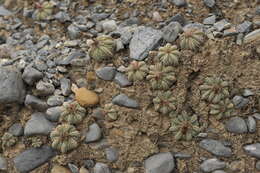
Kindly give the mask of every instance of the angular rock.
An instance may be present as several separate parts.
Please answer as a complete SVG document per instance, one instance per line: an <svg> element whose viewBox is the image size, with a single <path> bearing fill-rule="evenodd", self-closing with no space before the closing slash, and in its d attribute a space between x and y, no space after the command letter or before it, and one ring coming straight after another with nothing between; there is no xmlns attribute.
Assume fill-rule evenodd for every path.
<svg viewBox="0 0 260 173"><path fill-rule="evenodd" d="M169 152L165 152L167 153L160 153L152 156L145 160L144 165L145 169L145 173L171 173L175 167L175 162L173 157L171 153Z"/></svg>
<svg viewBox="0 0 260 173"><path fill-rule="evenodd" d="M204 4L208 7L211 8L215 6L215 0L204 0Z"/></svg>
<svg viewBox="0 0 260 173"><path fill-rule="evenodd" d="M0 6L0 16L9 16L13 14L13 13L5 8L6 7Z"/></svg>
<svg viewBox="0 0 260 173"><path fill-rule="evenodd" d="M249 116L247 120L248 131L251 133L254 133L256 130L256 123L255 119L251 116Z"/></svg>
<svg viewBox="0 0 260 173"><path fill-rule="evenodd" d="M255 94L249 89L245 89L243 92L243 96L246 97L253 96Z"/></svg>
<svg viewBox="0 0 260 173"><path fill-rule="evenodd" d="M117 29L117 25L115 21L113 20L106 20L108 21L104 21L102 24L102 27L105 33L108 33L116 30Z"/></svg>
<svg viewBox="0 0 260 173"><path fill-rule="evenodd" d="M220 32L224 30L225 29L227 29L230 25L229 21L228 23L226 19L223 19L219 21L214 24L214 26L217 30L218 31Z"/></svg>
<svg viewBox="0 0 260 173"><path fill-rule="evenodd" d="M229 132L238 134L247 133L247 125L244 119L243 119L239 117L233 117L227 121L225 125L226 130Z"/></svg>
<svg viewBox="0 0 260 173"><path fill-rule="evenodd" d="M120 72L116 72L115 76L113 81L121 87L125 87L133 85L132 84L132 82L130 82L125 74Z"/></svg>
<svg viewBox="0 0 260 173"><path fill-rule="evenodd" d="M102 163L96 163L96 164L93 169L93 173L111 173L111 172L109 168L106 164Z"/></svg>
<svg viewBox="0 0 260 173"><path fill-rule="evenodd" d="M236 108L242 108L246 106L249 102L249 99L247 98L242 97L242 96L237 95L233 97L232 101Z"/></svg>
<svg viewBox="0 0 260 173"><path fill-rule="evenodd" d="M186 0L171 0L172 3L177 6L180 7L186 6L187 4Z"/></svg>
<svg viewBox="0 0 260 173"><path fill-rule="evenodd" d="M73 24L72 24L70 25L69 25L67 29L68 29L68 34L71 39L77 39L80 35L80 29L78 28Z"/></svg>
<svg viewBox="0 0 260 173"><path fill-rule="evenodd" d="M248 21L244 21L244 22L236 27L237 32L242 33L246 33L250 31L253 25L252 22Z"/></svg>
<svg viewBox="0 0 260 173"><path fill-rule="evenodd" d="M260 40L260 29L256 29L258 30L255 30L247 34L244 38L244 43L247 43L255 41Z"/></svg>
<svg viewBox="0 0 260 173"><path fill-rule="evenodd" d="M91 125L90 125L88 130L85 135L86 139L85 137L85 142L87 143L94 142L100 139L102 135L102 133L100 127L99 128L98 124L94 123Z"/></svg>
<svg viewBox="0 0 260 173"><path fill-rule="evenodd" d="M260 143L257 143L253 144L247 145L243 147L246 153L250 156L254 157L258 159L260 159Z"/></svg>
<svg viewBox="0 0 260 173"><path fill-rule="evenodd" d="M174 22L179 22L182 26L186 25L187 21L186 20L181 13L177 13L177 14L173 16L167 20L167 23Z"/></svg>
<svg viewBox="0 0 260 173"><path fill-rule="evenodd" d="M252 115L255 119L260 120L260 113L255 113Z"/></svg>
<svg viewBox="0 0 260 173"><path fill-rule="evenodd" d="M38 167L49 161L51 158L55 156L55 154L51 147L47 146L43 146L41 147L35 148L31 148L24 151L14 158L14 165L18 171L22 173L26 173L33 170Z"/></svg>
<svg viewBox="0 0 260 173"><path fill-rule="evenodd" d="M70 21L70 17L68 13L61 11L58 12L58 13L54 15L54 18L60 22L63 23L69 21Z"/></svg>
<svg viewBox="0 0 260 173"><path fill-rule="evenodd" d="M258 171L260 171L260 161L259 160L257 161L255 166Z"/></svg>
<svg viewBox="0 0 260 173"><path fill-rule="evenodd" d="M69 96L71 93L71 81L70 80L66 78L62 78L61 80L60 78L60 81L62 93L64 96Z"/></svg>
<svg viewBox="0 0 260 173"><path fill-rule="evenodd" d="M118 150L116 148L110 147L108 148L106 148L105 151L106 157L108 161L113 162L117 161L119 156Z"/></svg>
<svg viewBox="0 0 260 173"><path fill-rule="evenodd" d="M130 98L126 95L124 94L120 94L116 96L112 99L112 103L119 106L123 106L125 107L132 108L136 109L139 108L139 103L137 101Z"/></svg>
<svg viewBox="0 0 260 173"><path fill-rule="evenodd" d="M72 173L79 173L79 169L75 164L69 163L68 166L70 169Z"/></svg>
<svg viewBox="0 0 260 173"><path fill-rule="evenodd" d="M40 135L48 135L54 127L54 125L49 121L45 118L45 114L43 113L34 113L33 115L32 113L31 119L25 124L24 133L25 136Z"/></svg>
<svg viewBox="0 0 260 173"><path fill-rule="evenodd" d="M223 169L226 167L226 163L215 158L213 158L211 159L206 160L200 165L200 169L204 172L208 173L216 170Z"/></svg>
<svg viewBox="0 0 260 173"><path fill-rule="evenodd" d="M7 162L5 158L4 157L0 157L0 170L2 171L6 171L7 169Z"/></svg>
<svg viewBox="0 0 260 173"><path fill-rule="evenodd" d="M58 106L62 105L65 99L64 96L54 95L55 96L50 96L47 101L47 104L50 106Z"/></svg>
<svg viewBox="0 0 260 173"><path fill-rule="evenodd" d="M130 51L130 58L137 60L143 60L148 56L149 52L150 51L159 45L159 44L162 39L162 35L161 31L148 27L139 27L134 33L132 40L131 39L129 47Z"/></svg>
<svg viewBox="0 0 260 173"><path fill-rule="evenodd" d="M97 70L96 71L96 75L101 79L108 81L112 81L114 79L116 72L116 68L114 67L105 67L101 68Z"/></svg>
<svg viewBox="0 0 260 173"><path fill-rule="evenodd" d="M72 51L69 55L64 58L63 57L55 60L55 62L59 65L68 65L72 63L74 61L72 60L79 59L85 59L84 57L89 58L84 52L80 51Z"/></svg>
<svg viewBox="0 0 260 173"><path fill-rule="evenodd" d="M120 27L115 31L111 33L112 36L116 36L121 38L120 39L124 45L128 45L129 44L131 40L133 35L132 28L133 27L128 27L129 26L125 27Z"/></svg>
<svg viewBox="0 0 260 173"><path fill-rule="evenodd" d="M208 25L213 25L216 21L216 15L211 15L213 16L208 17L203 20L203 24Z"/></svg>
<svg viewBox="0 0 260 173"><path fill-rule="evenodd" d="M27 106L31 106L30 107L39 111L45 111L48 107L47 103L44 101L32 95L28 95L30 94L26 95L25 101L25 105Z"/></svg>
<svg viewBox="0 0 260 173"><path fill-rule="evenodd" d="M24 131L22 124L18 123L14 123L10 128L9 126L8 132L13 135L16 136L22 136Z"/></svg>
<svg viewBox="0 0 260 173"><path fill-rule="evenodd" d="M168 42L174 42L177 38L179 34L183 31L182 29L182 25L181 27L180 23L176 22L172 22L170 23L166 26L164 27L162 31L163 33L163 39Z"/></svg>
<svg viewBox="0 0 260 173"><path fill-rule="evenodd" d="M55 90L55 88L53 84L47 82L39 81L36 85L36 93L40 96L47 96L53 94Z"/></svg>
<svg viewBox="0 0 260 173"><path fill-rule="evenodd" d="M211 172L213 173L227 173L225 171L221 170L217 170L215 171Z"/></svg>
<svg viewBox="0 0 260 173"><path fill-rule="evenodd" d="M212 139L206 139L202 140L199 144L200 147L217 156L226 157L230 157L232 156L232 152L230 148L223 145L223 143L219 141Z"/></svg>
<svg viewBox="0 0 260 173"><path fill-rule="evenodd" d="M23 80L29 85L32 85L39 80L42 79L43 75L42 72L39 71L32 67L26 67L24 70L23 74L22 75Z"/></svg>
<svg viewBox="0 0 260 173"><path fill-rule="evenodd" d="M56 122L58 121L60 116L63 111L63 107L62 106L58 106L56 107L52 107L48 109L47 108L46 114L46 118L51 121Z"/></svg>

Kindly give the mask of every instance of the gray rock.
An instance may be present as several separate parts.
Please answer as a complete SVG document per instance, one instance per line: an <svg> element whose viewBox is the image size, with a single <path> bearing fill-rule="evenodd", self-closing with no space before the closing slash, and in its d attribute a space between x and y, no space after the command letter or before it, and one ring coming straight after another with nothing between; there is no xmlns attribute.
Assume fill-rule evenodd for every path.
<svg viewBox="0 0 260 173"><path fill-rule="evenodd" d="M55 106L57 107L52 107L48 109L47 108L46 114L46 118L51 121L56 122L58 121L60 116L63 111L63 107L61 106Z"/></svg>
<svg viewBox="0 0 260 173"><path fill-rule="evenodd" d="M208 173L216 170L223 169L226 167L226 163L217 159L218 158L214 158L206 160L200 165L200 169L204 172Z"/></svg>
<svg viewBox="0 0 260 173"><path fill-rule="evenodd" d="M105 67L101 68L100 67L97 71L96 69L96 75L101 79L108 81L112 81L114 79L116 72L116 68L114 67Z"/></svg>
<svg viewBox="0 0 260 173"><path fill-rule="evenodd" d="M48 107L47 103L44 101L32 95L28 95L30 94L26 95L25 101L25 105L27 106L31 106L30 107L39 111L45 111Z"/></svg>
<svg viewBox="0 0 260 173"><path fill-rule="evenodd" d="M241 96L236 95L236 96L233 97L232 101L236 108L242 108L246 106L249 102L249 99L245 98Z"/></svg>
<svg viewBox="0 0 260 173"><path fill-rule="evenodd" d="M111 173L110 169L109 168L106 164L102 163L96 163L93 169L93 173Z"/></svg>
<svg viewBox="0 0 260 173"><path fill-rule="evenodd" d="M251 133L254 133L256 130L256 123L255 119L251 116L249 116L247 120L248 131Z"/></svg>
<svg viewBox="0 0 260 173"><path fill-rule="evenodd" d="M40 96L47 96L53 94L55 90L55 88L53 84L47 82L39 81L36 85L36 93Z"/></svg>
<svg viewBox="0 0 260 173"><path fill-rule="evenodd" d="M69 15L68 14L68 13L61 11L58 12L58 13L54 15L54 18L60 22L63 23L71 20Z"/></svg>
<svg viewBox="0 0 260 173"><path fill-rule="evenodd" d="M97 141L101 138L102 134L100 127L99 128L98 124L94 123L91 125L90 125L88 130L85 135L86 139L85 137L85 142L88 143Z"/></svg>
<svg viewBox="0 0 260 173"><path fill-rule="evenodd" d="M245 97L253 96L255 94L249 89L244 89L243 94L244 98Z"/></svg>
<svg viewBox="0 0 260 173"><path fill-rule="evenodd" d="M162 31L163 33L163 37L165 41L170 42L174 42L177 38L179 34L183 31L182 29L182 25L181 27L180 23L176 22L172 22L170 23L166 26L164 27Z"/></svg>
<svg viewBox="0 0 260 173"><path fill-rule="evenodd" d="M9 126L8 132L13 135L16 136L22 136L23 134L23 128L22 124L18 123L14 123L10 128Z"/></svg>
<svg viewBox="0 0 260 173"><path fill-rule="evenodd" d="M186 0L171 0L170 2L179 7L182 7L187 5L187 4Z"/></svg>
<svg viewBox="0 0 260 173"><path fill-rule="evenodd" d="M55 96L50 96L47 101L47 104L50 106L61 106L63 103L65 99L64 96L54 95Z"/></svg>
<svg viewBox="0 0 260 173"><path fill-rule="evenodd" d="M246 33L250 31L253 25L252 22L248 21L244 21L244 22L236 27L237 32L242 33Z"/></svg>
<svg viewBox="0 0 260 173"><path fill-rule="evenodd" d="M51 147L47 146L43 146L41 147L28 149L21 153L17 156L14 159L14 165L19 172L23 173L27 173L42 165L47 162L53 157L55 156L55 154Z"/></svg>
<svg viewBox="0 0 260 173"><path fill-rule="evenodd" d="M130 42L133 36L132 27L119 27L117 30L111 33L112 36L116 36L120 37L120 39L124 45L128 45Z"/></svg>
<svg viewBox="0 0 260 173"><path fill-rule="evenodd" d="M26 67L24 70L23 74L22 75L23 80L29 85L32 85L39 80L42 79L43 75L42 72L39 71L32 67Z"/></svg>
<svg viewBox="0 0 260 173"><path fill-rule="evenodd" d="M183 153L177 152L179 153L173 153L174 158L183 159L188 159L192 157L190 154Z"/></svg>
<svg viewBox="0 0 260 173"><path fill-rule="evenodd" d="M95 117L94 118L99 120L103 120L105 116L105 113L103 109L101 108L96 108L98 109L94 109L91 115L91 117Z"/></svg>
<svg viewBox="0 0 260 173"><path fill-rule="evenodd" d="M88 169L90 169L94 167L95 165L95 164L94 160L88 159L86 160L84 160L83 163L84 167Z"/></svg>
<svg viewBox="0 0 260 173"><path fill-rule="evenodd" d="M243 119L239 117L233 117L227 121L225 125L226 130L229 132L238 134L247 133L247 125L244 119Z"/></svg>
<svg viewBox="0 0 260 173"><path fill-rule="evenodd" d="M34 65L37 70L41 71L45 71L49 68L48 67L45 62L39 59L37 59L34 61Z"/></svg>
<svg viewBox="0 0 260 173"><path fill-rule="evenodd" d="M63 79L60 79L61 90L63 95L65 96L69 96L71 93L71 81L70 80L66 78L61 78Z"/></svg>
<svg viewBox="0 0 260 173"><path fill-rule="evenodd" d="M120 52L119 51L124 49L124 45L121 39L116 39L116 52Z"/></svg>
<svg viewBox="0 0 260 173"><path fill-rule="evenodd" d="M116 30L117 29L117 25L115 21L113 20L107 20L102 23L102 27L105 33L109 33Z"/></svg>
<svg viewBox="0 0 260 173"><path fill-rule="evenodd" d="M65 57L59 58L61 59L56 59L56 63L59 65L69 65L74 59L78 59L81 58L86 57L86 54L84 52L80 51L72 51L69 55L64 58Z"/></svg>
<svg viewBox="0 0 260 173"><path fill-rule="evenodd" d="M254 113L252 116L258 120L260 120L260 113Z"/></svg>
<svg viewBox="0 0 260 173"><path fill-rule="evenodd" d="M9 16L13 14L13 13L5 8L6 7L0 6L0 16Z"/></svg>
<svg viewBox="0 0 260 173"><path fill-rule="evenodd" d="M2 171L6 171L7 169L7 162L5 158L4 157L0 157L0 170Z"/></svg>
<svg viewBox="0 0 260 173"><path fill-rule="evenodd" d="M204 4L208 7L211 8L215 6L215 0L204 0Z"/></svg>
<svg viewBox="0 0 260 173"><path fill-rule="evenodd" d="M70 169L72 173L79 173L79 168L74 164L69 163L68 166Z"/></svg>
<svg viewBox="0 0 260 173"><path fill-rule="evenodd" d="M68 29L68 34L71 40L72 39L77 39L80 35L80 29L78 28L73 24L69 25L67 29Z"/></svg>
<svg viewBox="0 0 260 173"><path fill-rule="evenodd" d="M125 87L133 85L132 84L132 82L130 82L125 74L120 72L116 72L115 76L113 80L113 81L121 87Z"/></svg>
<svg viewBox="0 0 260 173"><path fill-rule="evenodd" d="M110 14L106 13L93 13L95 14L91 15L90 19L95 22L97 22L105 19L108 18Z"/></svg>
<svg viewBox="0 0 260 173"><path fill-rule="evenodd" d="M247 145L243 147L246 153L250 156L254 157L258 159L260 159L260 143L257 143L253 144Z"/></svg>
<svg viewBox="0 0 260 173"><path fill-rule="evenodd" d="M174 22L179 22L182 26L186 25L187 21L186 20L181 13L177 13L177 14L173 16L167 20L167 23Z"/></svg>
<svg viewBox="0 0 260 173"><path fill-rule="evenodd" d="M203 139L199 144L200 147L217 156L226 157L230 157L232 156L232 152L230 148L223 145L223 143L219 141L212 139Z"/></svg>
<svg viewBox="0 0 260 173"><path fill-rule="evenodd" d="M130 58L137 60L144 60L148 55L149 51L150 51L159 45L159 44L162 39L162 32L149 27L139 27L134 33L132 40L131 39L129 47L130 51Z"/></svg>
<svg viewBox="0 0 260 173"><path fill-rule="evenodd" d="M117 161L119 156L118 150L116 148L110 147L108 148L106 148L105 151L106 157L108 161L113 162Z"/></svg>
<svg viewBox="0 0 260 173"><path fill-rule="evenodd" d="M244 38L244 43L247 43L255 41L260 39L260 29L257 29L247 34Z"/></svg>
<svg viewBox="0 0 260 173"><path fill-rule="evenodd" d="M213 25L216 21L216 15L211 15L213 16L208 17L203 20L203 24L208 25Z"/></svg>
<svg viewBox="0 0 260 173"><path fill-rule="evenodd" d="M260 171L260 161L259 160L257 161L255 166L258 171Z"/></svg>
<svg viewBox="0 0 260 173"><path fill-rule="evenodd" d="M31 119L25 124L24 133L25 136L40 135L48 135L54 127L54 125L49 121L45 118L45 114L43 113L35 113L31 115Z"/></svg>
<svg viewBox="0 0 260 173"><path fill-rule="evenodd" d="M0 102L1 104L16 103L22 104L24 101L26 90L23 82L21 73L15 69L12 68L0 67Z"/></svg>
<svg viewBox="0 0 260 173"><path fill-rule="evenodd" d="M136 109L139 108L139 103L137 101L130 98L126 95L124 94L120 94L116 96L112 99L112 103L119 106L123 106L125 107L132 108Z"/></svg>
<svg viewBox="0 0 260 173"><path fill-rule="evenodd" d="M221 170L217 170L215 171L211 172L213 173L227 173L225 171Z"/></svg>
<svg viewBox="0 0 260 173"><path fill-rule="evenodd" d="M220 32L224 30L225 29L227 29L230 25L229 21L228 23L226 19L223 19L219 21L214 24L214 26L217 30L218 31Z"/></svg>
<svg viewBox="0 0 260 173"><path fill-rule="evenodd" d="M152 156L145 160L144 165L145 169L145 173L171 173L175 167L175 162L173 157L171 153L169 152L165 152L167 153L162 153L156 154Z"/></svg>

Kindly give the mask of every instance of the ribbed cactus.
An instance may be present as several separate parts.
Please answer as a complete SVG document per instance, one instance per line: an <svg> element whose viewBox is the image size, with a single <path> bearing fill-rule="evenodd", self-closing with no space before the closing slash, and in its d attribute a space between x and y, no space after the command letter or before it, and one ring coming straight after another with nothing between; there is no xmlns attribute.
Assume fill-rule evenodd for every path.
<svg viewBox="0 0 260 173"><path fill-rule="evenodd" d="M158 51L157 57L164 66L169 66L173 65L175 66L179 65L179 64L181 53L178 51L177 46L173 45L172 45L169 43L167 43L164 47L160 47Z"/></svg>
<svg viewBox="0 0 260 173"><path fill-rule="evenodd" d="M72 124L77 124L81 122L86 115L87 112L85 108L80 106L80 104L76 101L72 102L65 102L63 105L63 111L60 117L60 121L62 122L66 122Z"/></svg>
<svg viewBox="0 0 260 173"><path fill-rule="evenodd" d="M167 91L165 92L159 92L155 98L153 100L154 106L156 111L157 111L165 115L171 112L176 110L177 109L176 104L177 103L175 97L174 99L173 94L171 91Z"/></svg>
<svg viewBox="0 0 260 173"><path fill-rule="evenodd" d="M36 3L36 7L38 8L36 12L36 19L39 20L48 20L51 16L53 12L54 5L53 2L50 2L46 1L41 4L39 3Z"/></svg>
<svg viewBox="0 0 260 173"><path fill-rule="evenodd" d="M4 134L1 139L2 141L2 148L4 149L12 146L15 145L18 140L18 138L7 132L5 133Z"/></svg>
<svg viewBox="0 0 260 173"><path fill-rule="evenodd" d="M132 61L126 70L127 70L128 78L129 80L134 81L140 81L144 79L149 71L148 67L147 66L144 61Z"/></svg>
<svg viewBox="0 0 260 173"><path fill-rule="evenodd" d="M194 28L189 28L185 30L180 36L180 45L181 49L186 49L195 50L201 46L203 44L204 40L204 34L200 29Z"/></svg>
<svg viewBox="0 0 260 173"><path fill-rule="evenodd" d="M217 119L221 119L223 117L229 117L231 116L233 111L234 111L234 106L228 98L227 98L223 100L222 100L219 102L215 104L211 104L210 107L210 112L209 112L210 114L215 116Z"/></svg>
<svg viewBox="0 0 260 173"><path fill-rule="evenodd" d="M113 104L109 103L105 105L104 110L106 117L108 117L109 120L117 120L118 116L118 111L115 109Z"/></svg>

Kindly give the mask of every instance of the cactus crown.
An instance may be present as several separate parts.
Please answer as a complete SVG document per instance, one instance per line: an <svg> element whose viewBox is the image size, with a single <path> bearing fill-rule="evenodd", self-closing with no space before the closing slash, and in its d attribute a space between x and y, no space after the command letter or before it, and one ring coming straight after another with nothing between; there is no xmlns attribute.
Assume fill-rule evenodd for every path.
<svg viewBox="0 0 260 173"><path fill-rule="evenodd" d="M134 81L140 81L144 79L148 72L149 71L147 66L144 61L132 61L127 69L128 77L129 80Z"/></svg>
<svg viewBox="0 0 260 173"><path fill-rule="evenodd" d="M168 66L172 65L176 66L179 65L179 60L181 53L178 51L177 46L173 45L172 45L169 43L167 43L164 47L160 47L158 52L157 57L163 65Z"/></svg>
<svg viewBox="0 0 260 173"><path fill-rule="evenodd" d="M64 106L64 111L62 113L60 117L60 121L64 121L71 124L76 124L81 122L86 115L86 111L87 112L85 108L81 107L77 101L72 102L64 103L63 108Z"/></svg>
<svg viewBox="0 0 260 173"><path fill-rule="evenodd" d="M195 50L203 43L204 39L204 34L200 29L196 28L189 28L187 29L181 34L180 39L180 45L182 49L188 49Z"/></svg>

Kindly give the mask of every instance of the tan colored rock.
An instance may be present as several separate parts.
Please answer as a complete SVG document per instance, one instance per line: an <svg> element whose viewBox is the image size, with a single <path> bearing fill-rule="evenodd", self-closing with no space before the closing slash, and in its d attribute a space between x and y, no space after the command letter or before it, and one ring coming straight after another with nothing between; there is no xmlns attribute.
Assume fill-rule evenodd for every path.
<svg viewBox="0 0 260 173"><path fill-rule="evenodd" d="M81 167L79 171L79 173L89 173L89 172L86 168L82 167Z"/></svg>
<svg viewBox="0 0 260 173"><path fill-rule="evenodd" d="M51 173L70 173L72 172L68 169L64 167L57 165L56 165L52 168Z"/></svg>
<svg viewBox="0 0 260 173"><path fill-rule="evenodd" d="M79 104L84 107L88 107L93 106L99 103L99 98L97 94L96 93L85 88L80 88L75 90L75 96L76 102L77 100Z"/></svg>

